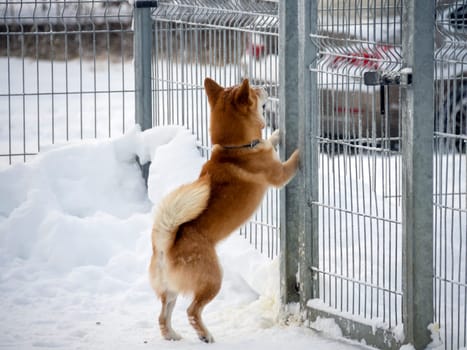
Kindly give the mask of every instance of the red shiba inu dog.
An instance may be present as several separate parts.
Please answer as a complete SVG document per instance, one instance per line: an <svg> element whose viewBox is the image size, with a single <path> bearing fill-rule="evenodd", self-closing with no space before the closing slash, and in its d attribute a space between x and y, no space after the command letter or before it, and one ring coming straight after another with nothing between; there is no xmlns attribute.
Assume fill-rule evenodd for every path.
<svg viewBox="0 0 467 350"><path fill-rule="evenodd" d="M162 302L162 307L159 319L160 332L166 340L177 340L181 338L171 327L171 317L178 293L193 295L193 300L187 311L189 321L203 342L214 342L213 338L203 323L201 313L203 309L217 294L221 288L222 273L215 250L216 244L225 238L245 222L256 210L269 186L282 186L292 179L298 167L299 157L297 149L284 164L280 161L274 148L279 141L279 131L274 132L268 140L261 139L261 133L265 125L263 117L263 106L268 96L263 89L251 87L246 79L238 86L223 88L210 78L205 78L205 89L211 109L210 137L213 145L211 158L205 163L197 180L192 183L182 186L167 195L161 202L156 213L152 233L152 245L153 253L149 269L151 285Z"/></svg>

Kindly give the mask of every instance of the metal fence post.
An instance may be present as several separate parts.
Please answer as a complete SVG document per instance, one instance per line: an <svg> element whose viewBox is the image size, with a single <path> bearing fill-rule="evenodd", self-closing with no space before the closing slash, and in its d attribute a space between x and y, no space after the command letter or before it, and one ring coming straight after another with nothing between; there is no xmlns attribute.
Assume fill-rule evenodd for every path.
<svg viewBox="0 0 467 350"><path fill-rule="evenodd" d="M286 159L297 148L298 126L298 63L297 0L279 1L279 34L279 61L281 65L279 72L280 127L282 134L281 151ZM280 193L280 235L281 253L280 272L281 280L281 299L282 305L298 301L299 297L297 287L298 251L298 237L300 216L299 211L299 204L300 198L303 194L298 177L302 174L298 174Z"/></svg>
<svg viewBox="0 0 467 350"><path fill-rule="evenodd" d="M152 31L151 8L157 6L157 1L146 1L136 0L134 12L134 56L135 78L135 122L140 125L141 129L144 130L152 128L152 93L151 88L152 68ZM147 181L149 167L149 163L141 165L144 179Z"/></svg>
<svg viewBox="0 0 467 350"><path fill-rule="evenodd" d="M433 320L433 128L433 79L434 75L433 54L434 2L422 0L404 1L403 20L403 52L404 66L413 73L412 84L401 90L402 97L403 139L403 165L402 171L403 191L402 212L403 225L403 290L404 294L403 315L406 342L410 342L418 349L424 348L430 341L430 334L427 327Z"/></svg>
<svg viewBox="0 0 467 350"><path fill-rule="evenodd" d="M280 2L279 10L280 14L280 59L281 65L280 76L281 128L287 136L283 140L283 148L287 157L295 149L297 137L301 154L301 161L300 170L295 180L289 184L282 193L281 202L281 249L282 253L281 266L281 292L282 304L300 300L301 310L306 308L307 301L317 294L318 281L313 278L311 267L318 262L317 242L318 238L318 219L316 211L310 206L313 201L318 199L317 187L314 183L318 173L318 154L316 138L311 137L317 133L317 119L312 117L318 109L316 80L312 81L312 76L309 70L309 66L316 54L312 45L310 37L312 21L316 21L316 16L309 17L310 13L317 15L316 3L308 1L297 0Z"/></svg>
<svg viewBox="0 0 467 350"><path fill-rule="evenodd" d="M318 201L318 170L319 166L318 157L319 153L317 139L319 135L318 124L318 92L316 72L311 72L312 65L316 60L317 48L313 44L310 36L317 25L318 1L299 0L298 22L299 42L299 53L298 57L299 77L299 140L302 161L301 165L302 169L300 178L303 191L301 198L299 237L300 285L300 301L302 310L306 310L307 301L318 296L318 280L313 272L312 267L318 267L318 208L311 203Z"/></svg>

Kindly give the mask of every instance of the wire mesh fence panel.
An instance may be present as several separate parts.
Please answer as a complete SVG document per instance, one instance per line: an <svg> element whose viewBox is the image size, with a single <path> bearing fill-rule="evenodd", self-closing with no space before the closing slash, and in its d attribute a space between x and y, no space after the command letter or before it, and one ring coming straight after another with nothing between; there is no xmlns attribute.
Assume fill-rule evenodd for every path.
<svg viewBox="0 0 467 350"><path fill-rule="evenodd" d="M252 84L264 86L269 94L269 99L265 112L267 123L265 138L277 127L278 109L277 85L278 77L276 73L278 61L277 43L278 39L278 4L274 2L233 0L220 2L205 0L196 2L188 1L160 1L152 13L154 21L153 53L153 125L184 125L197 135L203 155L209 157L211 146L209 135L209 109L203 85L205 77L210 77L223 86L231 86L239 83L245 78L249 78ZM259 250L272 258L278 254L278 227L279 223L278 206L278 194L276 190L269 190L263 204L253 218L241 229L241 233Z"/></svg>
<svg viewBox="0 0 467 350"><path fill-rule="evenodd" d="M434 162L434 305L435 322L440 326L441 337L445 349L457 349L467 346L467 194L467 43L467 28L465 20L467 12L467 1L445 1L437 0L436 4L435 53L435 107Z"/></svg>
<svg viewBox="0 0 467 350"><path fill-rule="evenodd" d="M397 89L392 90L385 87L366 87L362 81L363 73L371 69L394 70L400 66L400 19L401 9L394 2L385 2L378 6L368 3L366 8L352 7L335 11L334 1L321 1L319 31L315 41L320 48L322 56L317 67L320 96L320 165L321 173L319 202L315 203L320 209L320 233L321 253L320 266L315 267L320 277L321 301L328 306L368 319L378 319L391 328L401 323L400 259L401 255L400 204L400 171L399 138L400 122L398 105L399 98Z"/></svg>
<svg viewBox="0 0 467 350"><path fill-rule="evenodd" d="M311 33L312 46L318 52L311 64L310 80L316 81L317 100L314 112L318 115L318 122L311 131L319 159L313 164L319 168L316 179L307 178L311 185L318 187L316 194L307 199L317 225L317 237L310 245L312 259L313 298L307 302L312 319L322 315L334 317L346 334L386 348L396 348L408 338L425 343L428 336L424 327L415 331L406 325L414 322L413 294L434 302L416 306L427 311L433 339L440 339L445 349L458 349L466 346L467 219L466 94L466 21L467 5L466 1L444 0L433 1L425 14L430 20L435 17L434 26L423 33L415 33L406 14L410 10L420 16L422 3L385 0L363 1L345 1L321 0L316 8L316 25ZM431 53L425 57L434 57L433 90L412 84L405 67L421 72L423 61L410 44ZM433 217L424 221L418 208L426 206L420 199L420 189L431 190L431 171L433 175ZM433 294L421 292L414 276L424 273L422 264L428 264L430 275L424 282L433 280ZM425 232L433 231L433 247L415 246L408 239L426 242L425 235L414 226L421 224L425 227L429 223ZM376 87L365 85L365 73L377 72L380 80ZM434 113L424 122L420 112L414 108L432 104ZM431 41L434 34L434 46L428 47L414 43L413 35ZM410 179L413 173L426 178L428 186L419 186ZM427 248L429 256L424 263L417 252ZM416 225L408 213L415 213L420 221ZM421 171L412 167L423 163L428 166ZM425 76L414 76L419 81L431 76L427 70ZM386 82L396 75L399 79L396 84ZM411 129L414 124L423 125L423 130ZM431 139L431 126L435 133L432 142L424 142ZM417 162L416 157L433 160ZM431 5L437 6L434 14Z"/></svg>
<svg viewBox="0 0 467 350"><path fill-rule="evenodd" d="M400 1L343 1L321 0L317 9L317 24L310 36L319 56L312 64L311 75L317 85L317 130L313 131L318 154L318 179L313 180L317 189L317 197L310 199L311 209L317 212L318 234L314 250L319 256L310 267L318 288L307 304L313 317L337 314L341 326L356 337L362 336L358 324L373 332L372 344L391 348L401 341L403 296L402 289L401 154L401 123L399 86L366 86L363 79L365 72L376 71L383 72L387 71L398 72L402 68L401 24L402 6Z"/></svg>
<svg viewBox="0 0 467 350"><path fill-rule="evenodd" d="M46 146L74 139L109 137L123 132L134 123L134 103L132 53L132 7L125 1L8 1L0 3L0 79L3 83L0 87L0 164L9 164L25 161Z"/></svg>

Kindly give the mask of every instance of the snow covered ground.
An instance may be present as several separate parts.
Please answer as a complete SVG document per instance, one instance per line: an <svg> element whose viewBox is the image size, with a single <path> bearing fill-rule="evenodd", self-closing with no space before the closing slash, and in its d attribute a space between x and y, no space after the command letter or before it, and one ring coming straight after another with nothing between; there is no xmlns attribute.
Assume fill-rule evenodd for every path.
<svg viewBox="0 0 467 350"><path fill-rule="evenodd" d="M2 95L9 91L17 95L0 105L0 151L35 152L40 139L41 154L11 166L6 165L7 159L0 160L0 308L3 322L0 327L0 348L11 349L53 348L70 349L122 349L155 348L197 349L206 346L198 341L186 318L187 299L180 299L174 315L174 327L185 337L181 343L169 343L162 340L156 325L156 317L160 307L149 286L146 274L150 253L150 232L153 209L163 195L175 186L195 178L203 161L191 132L175 127L154 129L143 133L133 128L133 73L131 64L113 64L70 61L68 65L56 61L52 72L47 63L0 58L0 78L10 69L10 84L0 87ZM278 260L270 260L260 254L237 233L218 247L224 269L224 284L219 296L205 309L205 321L218 342L213 347L217 349L282 349L290 346L296 349L350 349L361 345L334 340L341 333L332 321L320 320L314 327L330 332L331 338L301 326L295 313L286 322L279 312L278 289ZM342 176L333 180L347 189L346 183L358 178L360 192L330 191L363 203L371 197L390 216L400 212L394 204L397 187L391 181L397 179L392 174L395 158L370 158L363 156L350 161L346 157L322 158L320 170ZM438 168L458 170L436 170L453 184L452 192L465 193L466 155L451 160L440 156ZM350 245L340 256L327 251L326 246L336 249L340 246L332 240L323 241L322 254L330 259L325 267L341 274L353 252ZM465 256L461 243L465 220L456 215L452 228L452 247L462 247L453 254L453 264ZM141 179L135 155L144 160L152 159L148 193ZM207 107L195 96L174 94L173 105L175 113L192 117L189 110L176 109L178 97L197 100L198 110L191 113L207 113ZM50 96L35 97L33 92L61 91L67 87L78 96L54 96L50 109ZM358 260L354 265L356 275L373 269L374 263ZM120 134L124 127L126 135L106 140L74 141L70 144L62 144L68 138L72 140L89 137L103 138ZM102 90L118 87L130 93L88 94L96 86ZM385 254L369 243L354 245L356 250ZM462 277L465 273L465 264L459 263L459 270L447 268ZM462 305L466 295L458 293L452 299ZM219 72L212 70L199 73L198 79L205 75L217 76ZM322 191L323 198L333 204L337 199ZM361 164L376 171L360 173ZM389 261L400 261L392 252L388 251ZM167 114L161 98L160 114ZM334 294L324 294L326 301L333 300ZM329 187L326 179L320 189ZM49 146L52 140L62 145ZM341 168L348 172L330 171ZM387 281L377 280L378 285Z"/></svg>
<svg viewBox="0 0 467 350"><path fill-rule="evenodd" d="M161 338L155 321L160 307L149 285L146 272L151 252L150 239L152 211L162 195L177 185L195 178L203 162L191 133L180 127L158 128L142 133L135 128L124 136L108 140L82 141L48 150L26 164L17 164L0 171L0 306L2 322L0 328L0 348L5 349L155 349L205 349L208 345L200 343L187 321L185 312L189 299L180 299L174 314L174 326L185 338L180 342L166 342ZM212 349L283 349L290 346L296 349L342 349L361 348L358 344L335 340L300 325L296 314L285 320L279 312L278 260L270 260L258 253L239 235L234 234L219 246L218 250L224 270L224 282L220 295L205 309L205 320L217 340ZM152 159L148 189L148 196L135 159L136 155L145 160ZM331 325L326 327L333 337L340 331Z"/></svg>

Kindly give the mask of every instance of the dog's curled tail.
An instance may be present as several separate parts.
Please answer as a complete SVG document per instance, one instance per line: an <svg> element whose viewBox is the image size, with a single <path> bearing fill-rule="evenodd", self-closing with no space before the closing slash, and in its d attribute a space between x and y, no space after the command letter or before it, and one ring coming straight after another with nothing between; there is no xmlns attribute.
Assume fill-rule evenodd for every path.
<svg viewBox="0 0 467 350"><path fill-rule="evenodd" d="M189 184L183 185L171 192L163 198L157 209L152 230L152 235L153 249L163 252L167 250L173 243L178 227L182 224L198 217L207 206L210 194L210 182L208 176L204 176Z"/></svg>

